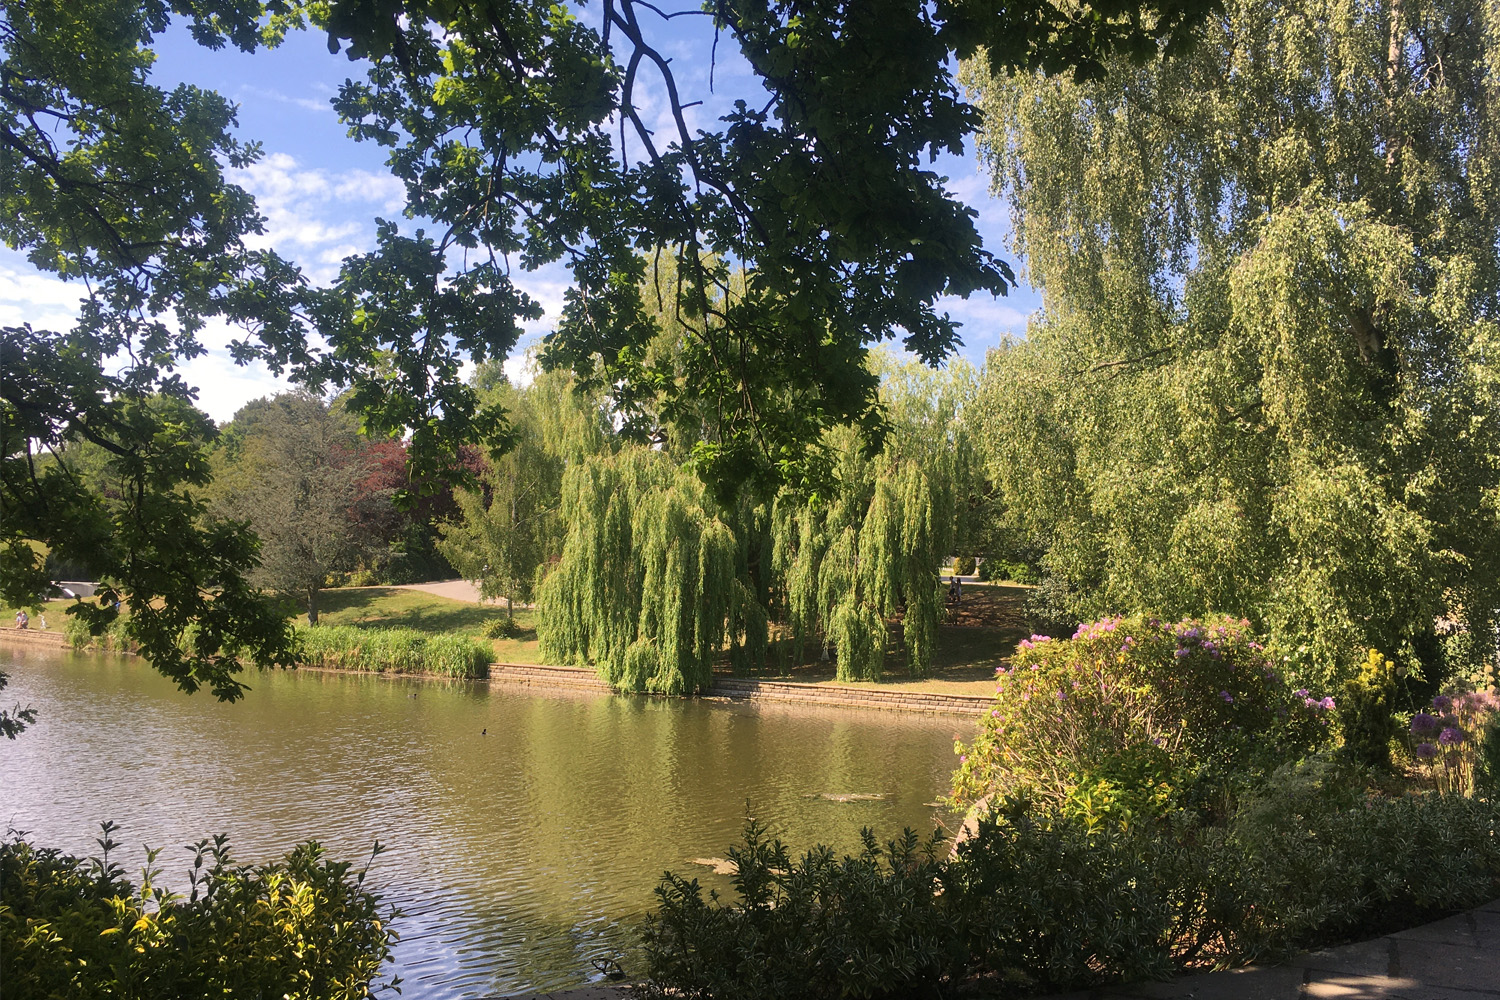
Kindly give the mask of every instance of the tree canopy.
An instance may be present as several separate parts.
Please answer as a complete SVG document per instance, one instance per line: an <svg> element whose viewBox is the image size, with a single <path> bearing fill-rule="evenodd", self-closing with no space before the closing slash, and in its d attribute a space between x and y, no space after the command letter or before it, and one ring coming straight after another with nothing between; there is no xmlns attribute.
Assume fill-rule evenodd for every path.
<svg viewBox="0 0 1500 1000"><path fill-rule="evenodd" d="M1136 67L1112 60L1103 78L1085 82L968 70L987 118L984 147L1016 214L1016 246L1045 295L1045 311L1025 340L991 356L979 405L990 473L1010 532L1045 550L1044 566L1067 584L1076 615L1127 609L1174 617L1214 609L1254 618L1317 680L1378 647L1415 666L1438 661L1435 621L1456 625L1448 651L1469 660L1488 650L1500 601L1500 537L1495 528L1500 469L1496 352L1500 303L1500 221L1493 189L1500 163L1500 15L1493 4L1456 0L1229 0L1189 54Z"/></svg>
<svg viewBox="0 0 1500 1000"><path fill-rule="evenodd" d="M205 350L198 335L210 319L247 331L230 349L237 360L260 359L310 390L342 389L369 433L408 437L412 482L419 490L455 461L464 442L507 443L505 416L459 377L463 362L502 358L539 310L515 285L509 268L566 260L574 285L544 358L610 390L626 421L644 400L715 400L720 433L700 445L699 470L713 483L799 477L804 443L835 422L877 423L874 382L860 363L866 342L896 336L931 363L957 343L956 327L935 305L939 295L1005 291L1011 272L983 248L968 212L921 159L960 144L979 122L948 74L949 57L987 50L991 64L1097 74L1104 54L1181 43L1209 5L1198 0L1007 5L990 2L723 2L705 11L665 11L637 0L604 0L595 29L568 6L519 2L144 0L4 0L0 19L0 237L43 271L81 283L86 302L72 330L4 329L0 493L0 594L29 602L47 583L33 540L86 567L132 603L135 639L179 683L235 694L233 650L264 664L287 659L289 635L245 581L256 556L253 539L194 507L204 471L193 449L211 429L183 425L148 398L192 399L175 367ZM259 147L234 135L235 107L218 94L185 84L167 91L151 83L152 43L175 20L203 45L252 51L311 25L362 64L365 79L347 83L334 105L355 136L390 148L389 168L406 183L408 225L380 221L374 251L349 257L331 288L312 287L289 260L247 242L263 228L253 200L224 174L257 158ZM651 43L651 18L698 13L739 46L770 98L762 108L742 103L712 130L689 135L669 62ZM656 327L642 308L644 258L666 254L679 265L670 304L694 332L675 380L641 361ZM38 472L37 454L81 438L109 451L136 488L106 498L83 489L57 466ZM655 137L639 116L636 89L643 73L657 73L679 127ZM204 622L198 651L183 653L177 641L190 621ZM729 277L735 267L751 275L740 289Z"/></svg>

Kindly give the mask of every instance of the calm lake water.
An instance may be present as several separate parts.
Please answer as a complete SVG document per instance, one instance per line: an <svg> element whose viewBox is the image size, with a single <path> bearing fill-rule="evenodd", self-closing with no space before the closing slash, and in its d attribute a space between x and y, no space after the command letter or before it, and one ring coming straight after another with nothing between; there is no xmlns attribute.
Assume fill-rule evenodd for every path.
<svg viewBox="0 0 1500 1000"><path fill-rule="evenodd" d="M750 808L796 849L819 841L852 851L865 824L884 839L906 826L928 833L941 817L932 802L948 788L955 737L969 738L973 725L964 719L770 705L736 706L586 693L540 694L525 688L298 672L249 675L253 690L240 704L221 705L206 694L185 696L139 661L0 646L0 660L12 681L0 699L39 709L39 723L14 742L0 740L0 823L75 854L95 854L99 820L115 820L127 870L141 867L141 845L162 846L167 885L186 887L187 843L227 831L240 861L263 861L306 839L318 839L338 858L361 859L375 839L390 847L372 869L376 884L403 912L395 961L406 998L457 998L565 988L598 979L591 958L622 955L627 971L640 973L634 934L662 871L669 868L721 882L689 859L724 856ZM878 792L880 800L836 802L821 796Z"/></svg>

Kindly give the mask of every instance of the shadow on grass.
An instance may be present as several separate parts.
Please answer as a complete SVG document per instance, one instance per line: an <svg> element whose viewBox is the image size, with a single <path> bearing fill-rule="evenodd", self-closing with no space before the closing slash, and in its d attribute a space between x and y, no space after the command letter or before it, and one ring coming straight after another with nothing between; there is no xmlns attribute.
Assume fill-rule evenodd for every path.
<svg viewBox="0 0 1500 1000"><path fill-rule="evenodd" d="M937 644L931 670L926 680L953 683L971 683L992 680L998 667L1005 663L1015 651L1017 644L1029 634L1024 607L1029 588L1010 585L965 585L962 601L948 613L948 621L939 625ZM885 665L880 684L910 684L913 680L908 669L900 622L891 625L888 632ZM780 675L785 679L809 682L832 680L836 675L833 661L819 661L821 647L810 643L803 663Z"/></svg>
<svg viewBox="0 0 1500 1000"><path fill-rule="evenodd" d="M504 606L471 604L416 591L387 587L343 588L325 591L320 594L320 624L362 627L407 627L430 633L482 636L489 625L507 617ZM523 640L535 636L531 610L516 609L515 616Z"/></svg>

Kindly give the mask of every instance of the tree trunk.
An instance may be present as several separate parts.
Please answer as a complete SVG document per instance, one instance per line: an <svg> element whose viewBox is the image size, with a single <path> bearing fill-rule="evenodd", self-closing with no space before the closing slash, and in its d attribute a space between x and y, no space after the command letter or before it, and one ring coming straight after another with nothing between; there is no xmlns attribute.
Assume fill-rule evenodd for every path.
<svg viewBox="0 0 1500 1000"><path fill-rule="evenodd" d="M309 624L315 626L318 622L318 609L317 604L318 588L313 585L309 585L307 589L308 615Z"/></svg>
<svg viewBox="0 0 1500 1000"><path fill-rule="evenodd" d="M1401 86L1402 52L1404 13L1404 0L1392 0L1389 17L1385 104L1386 116L1386 154L1385 163L1388 174L1394 170L1399 149L1403 144L1396 116L1397 90Z"/></svg>
<svg viewBox="0 0 1500 1000"><path fill-rule="evenodd" d="M513 598L507 594L507 616L508 620L513 621Z"/></svg>

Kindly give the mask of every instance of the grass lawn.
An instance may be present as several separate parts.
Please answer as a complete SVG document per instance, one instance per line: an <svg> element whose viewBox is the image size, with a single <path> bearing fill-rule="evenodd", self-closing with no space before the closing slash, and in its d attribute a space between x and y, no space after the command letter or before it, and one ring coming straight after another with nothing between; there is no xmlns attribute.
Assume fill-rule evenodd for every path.
<svg viewBox="0 0 1500 1000"><path fill-rule="evenodd" d="M1024 603L1029 589L1018 584L964 584L962 605L950 612L948 621L940 626L931 677L915 681L909 676L899 626L891 629L886 655L884 676L880 681L854 682L851 686L951 694L993 696L995 670L1014 653L1017 643L1029 634L1024 613ZM833 664L811 660L777 679L805 682L835 684Z"/></svg>
<svg viewBox="0 0 1500 1000"><path fill-rule="evenodd" d="M522 631L518 639L487 639L484 629L507 616L503 606L464 602L418 591L391 587L332 588L319 593L320 624L362 627L406 627L426 632L468 635L493 645L497 662L539 664L533 611L516 608L515 618ZM304 614L294 618L296 624L306 626L308 617Z"/></svg>
<svg viewBox="0 0 1500 1000"><path fill-rule="evenodd" d="M56 599L42 602L41 607L47 619L48 632L62 632L68 617L65 610L75 603L72 599ZM0 601L0 627L14 627L18 608ZM30 618L29 628L39 630L37 609L33 607L25 608Z"/></svg>

